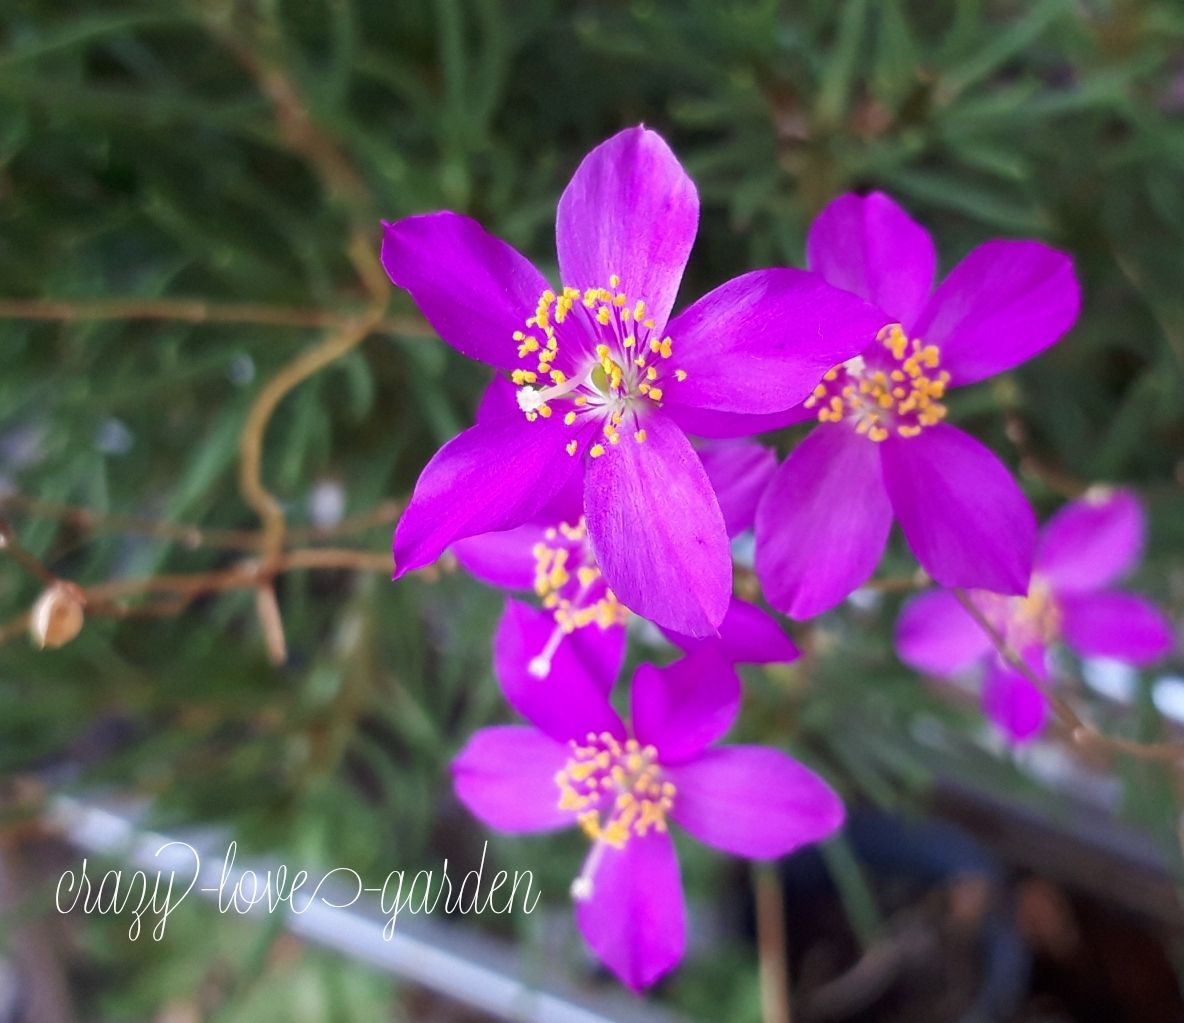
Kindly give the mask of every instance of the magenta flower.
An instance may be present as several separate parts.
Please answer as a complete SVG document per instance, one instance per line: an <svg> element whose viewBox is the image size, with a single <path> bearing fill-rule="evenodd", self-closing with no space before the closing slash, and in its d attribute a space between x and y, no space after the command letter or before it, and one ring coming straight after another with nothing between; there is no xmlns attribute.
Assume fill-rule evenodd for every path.
<svg viewBox="0 0 1184 1023"><path fill-rule="evenodd" d="M827 280L875 303L891 323L860 356L831 368L800 410L800 418L816 417L821 422L788 457L764 495L757 514L756 568L769 603L795 618L806 618L830 609L871 576L883 552L894 516L922 566L939 584L1017 594L1026 593L1035 543L1036 517L1000 459L966 433L944 422L946 392L1008 370L1056 342L1076 320L1080 293L1069 257L1034 241L990 241L971 251L930 295L937 257L930 235L887 196L876 192L864 198L849 193L832 201L813 222L808 239L808 262Z"/></svg>
<svg viewBox="0 0 1184 1023"><path fill-rule="evenodd" d="M843 822L843 807L837 795L818 777L781 751L755 746L710 746L729 729L739 709L740 683L733 670L713 652L703 650L662 669L643 663L634 676L631 694L632 728L627 728L609 703L606 682L565 659L563 676L548 685L523 676L499 679L508 700L533 726L499 725L478 731L453 762L454 787L460 801L486 825L507 832L535 832L580 825L593 844L572 890L579 928L597 956L626 984L637 991L652 984L682 959L687 923L679 867L668 825L672 820L703 842L733 854L758 859L775 858L833 833Z"/></svg>
<svg viewBox="0 0 1184 1023"><path fill-rule="evenodd" d="M626 623L632 615L606 584L590 541L576 477L564 489L526 524L507 531L482 534L457 541L451 549L464 568L484 582L511 592L533 592L543 607L538 611L517 601L510 601L494 642L500 672L528 670L537 678L548 677L557 652L567 643L577 657L603 677L615 678L624 657ZM772 451L746 440L715 443L700 455L720 505L730 537L751 528L759 495L776 465ZM799 652L773 617L751 604L732 596L717 636L696 639L665 629L668 640L685 649L716 643L723 657L731 663L775 663L795 660ZM498 381L488 390L477 416L480 423L496 411L513 391Z"/></svg>
<svg viewBox="0 0 1184 1023"><path fill-rule="evenodd" d="M671 320L670 314L697 228L698 200L694 186L659 135L638 127L614 136L587 155L558 202L557 245L561 285L553 288L529 261L468 218L444 211L386 224L382 260L393 282L407 290L440 336L457 350L507 373L517 388L517 410L477 424L445 445L426 466L394 535L396 575L428 564L459 538L520 526L557 495L572 476L582 475L582 502L591 544L608 586L634 612L691 636L712 635L730 604L731 565L723 516L705 473L680 424L685 416L779 413L803 401L826 369L861 350L885 322L879 311L814 274L784 269L755 271L722 285Z"/></svg>
<svg viewBox="0 0 1184 1023"><path fill-rule="evenodd" d="M1026 596L1006 596L980 591L971 592L971 599L1038 677L1048 679L1048 648L1060 641L1081 656L1107 657L1134 665L1147 665L1167 653L1172 645L1171 625L1159 610L1144 599L1109 587L1139 561L1145 533L1143 512L1135 495L1122 490L1096 494L1068 504L1052 517L1041 532L1031 582ZM983 702L988 716L1006 734L1018 742L1032 737L1043 728L1048 710L1042 692L998 656L984 630L948 590L932 590L912 598L903 608L896 630L896 647L902 660L917 670L942 677L954 676L978 664L984 665Z"/></svg>

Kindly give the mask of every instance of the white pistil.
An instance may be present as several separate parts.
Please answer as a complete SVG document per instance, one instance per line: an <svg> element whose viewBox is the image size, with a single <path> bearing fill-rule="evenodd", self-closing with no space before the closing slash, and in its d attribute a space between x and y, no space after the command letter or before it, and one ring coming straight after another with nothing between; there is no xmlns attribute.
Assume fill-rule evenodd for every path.
<svg viewBox="0 0 1184 1023"><path fill-rule="evenodd" d="M570 888L570 892L571 898L575 901L580 902L589 900L592 896L594 888L591 878L581 875L572 881Z"/></svg>
<svg viewBox="0 0 1184 1023"><path fill-rule="evenodd" d="M574 901L585 901L591 898L594 892L594 884L592 879L598 867L607 844L603 838L597 838L593 844L579 875L572 882L570 888L570 895Z"/></svg>
<svg viewBox="0 0 1184 1023"><path fill-rule="evenodd" d="M590 366L586 371L562 383L543 388L537 388L527 385L517 388L516 399L520 410L526 413L534 412L547 402L564 396L587 383L589 377L594 367Z"/></svg>
<svg viewBox="0 0 1184 1023"><path fill-rule="evenodd" d="M569 631L560 624L556 624L543 649L538 655L531 659L528 665L528 670L531 675L541 680L547 677L550 672L553 658L559 646ZM581 585L571 602L572 609L577 610L581 608L598 576Z"/></svg>
<svg viewBox="0 0 1184 1023"><path fill-rule="evenodd" d="M554 655L567 633L563 626L556 624L546 644L541 652L529 661L528 670L531 675L541 680L547 677L550 672ZM580 595L576 595L578 600Z"/></svg>

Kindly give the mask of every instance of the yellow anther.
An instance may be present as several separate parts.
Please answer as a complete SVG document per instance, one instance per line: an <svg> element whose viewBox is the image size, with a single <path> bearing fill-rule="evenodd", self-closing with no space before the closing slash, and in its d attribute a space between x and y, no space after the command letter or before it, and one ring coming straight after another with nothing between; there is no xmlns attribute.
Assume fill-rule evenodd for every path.
<svg viewBox="0 0 1184 1023"><path fill-rule="evenodd" d="M832 423L851 420L859 433L878 443L895 434L904 438L917 436L923 427L935 424L945 417L946 410L939 400L944 394L949 380L948 372L940 371L940 351L937 346L908 338L898 323L882 329L878 338L898 365L889 369L872 369L860 356L830 370L804 403L807 408L817 408L819 422Z"/></svg>
<svg viewBox="0 0 1184 1023"><path fill-rule="evenodd" d="M592 458L597 458L603 455L606 450L602 444L597 443L590 448L589 453Z"/></svg>
<svg viewBox="0 0 1184 1023"><path fill-rule="evenodd" d="M573 456L576 454L578 447L578 442L573 439L564 447L569 456Z"/></svg>
<svg viewBox="0 0 1184 1023"><path fill-rule="evenodd" d="M638 429L634 434L635 442L641 443L645 442L646 438L646 431L643 429Z"/></svg>
<svg viewBox="0 0 1184 1023"><path fill-rule="evenodd" d="M676 787L664 778L654 746L640 746L635 740L622 744L610 735L591 736L586 746L571 744L572 756L563 769L554 775L559 794L559 808L574 812L581 827L590 838L621 849L632 835L645 836L650 830L665 831L667 816L673 809L677 793ZM586 763L594 766L591 772L580 770Z"/></svg>

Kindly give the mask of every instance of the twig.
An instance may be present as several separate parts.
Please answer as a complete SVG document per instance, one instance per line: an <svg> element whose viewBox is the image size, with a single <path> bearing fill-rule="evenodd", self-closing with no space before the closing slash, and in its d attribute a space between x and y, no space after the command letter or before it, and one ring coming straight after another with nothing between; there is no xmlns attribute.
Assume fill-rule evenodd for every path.
<svg viewBox="0 0 1184 1023"><path fill-rule="evenodd" d="M291 571L306 570L333 570L390 573L392 564L388 554L345 548L304 548L283 553L264 574L259 561L247 561L226 569L216 571L130 578L77 587L88 616L121 619L132 617L165 617L180 613L197 597L219 592L267 587L275 576ZM27 611L0 626L0 646L28 631L31 616ZM168 598L131 606L123 603L127 598L164 594ZM434 578L440 569L433 566L420 571L425 578Z"/></svg>
<svg viewBox="0 0 1184 1023"><path fill-rule="evenodd" d="M287 647L282 618L275 592L274 584L269 584L256 587L255 593L256 601L256 613L261 624L269 659L273 665L283 665L287 659Z"/></svg>
<svg viewBox="0 0 1184 1023"><path fill-rule="evenodd" d="M262 546L264 558L269 562L277 557L282 549L285 525L284 513L279 503L262 482L261 469L263 438L267 424L279 403L297 385L346 353L368 336L382 315L382 308L375 307L370 314L344 328L291 362L270 380L257 397L248 414L240 440L239 487L244 499L259 515L263 524Z"/></svg>
<svg viewBox="0 0 1184 1023"><path fill-rule="evenodd" d="M1062 469L1049 466L1033 447L1027 425L1023 417L1016 408L1010 408L1004 403L1005 434L1014 446L1019 457L1020 471L1039 480L1052 492L1069 500L1075 500L1088 490L1090 484Z"/></svg>
<svg viewBox="0 0 1184 1023"><path fill-rule="evenodd" d="M889 577L869 580L862 585L861 589L884 593L909 592L926 588L932 582L923 570L919 570L909 576Z"/></svg>
<svg viewBox="0 0 1184 1023"><path fill-rule="evenodd" d="M248 551L259 550L262 538L258 530L211 529L200 526L165 522L145 517L97 512L89 508L44 501L19 493L0 495L0 510L15 509L32 515L58 520L85 532L119 532L149 536L176 542L189 549L214 549ZM297 545L330 540L360 533L376 527L394 525L404 502L391 500L382 502L374 508L345 518L332 525L304 527L286 530L287 542Z"/></svg>
<svg viewBox="0 0 1184 1023"><path fill-rule="evenodd" d="M147 299L128 298L85 301L0 299L0 320L29 320L73 323L92 321L172 321L199 324L239 324L277 327L342 329L356 322L366 311L343 312L256 304L219 304L197 299ZM436 336L424 320L413 316L384 318L374 325L374 332L393 335L431 337ZM373 281L366 286L372 293Z"/></svg>
<svg viewBox="0 0 1184 1023"><path fill-rule="evenodd" d="M1116 753L1124 753L1139 759L1155 761L1172 761L1184 759L1184 743L1143 743L1105 735L1079 716L1071 704L1052 690L1031 668L963 589L956 588L952 591L958 601L986 634L1001 658L1035 687L1047 700L1057 718L1068 728L1072 741L1079 745Z"/></svg>
<svg viewBox="0 0 1184 1023"><path fill-rule="evenodd" d="M4 551L25 570L40 582L46 585L51 585L57 582L57 576L37 558L20 545L10 525L4 520L0 518L0 550Z"/></svg>
<svg viewBox="0 0 1184 1023"><path fill-rule="evenodd" d="M259 547L260 535L257 531L208 529L196 526L164 522L142 517L101 513L82 507L44 501L18 493L0 495L0 509L15 509L36 516L58 520L86 532L108 531L147 535L176 542L190 549L207 548L235 550L251 550Z"/></svg>
<svg viewBox="0 0 1184 1023"><path fill-rule="evenodd" d="M753 867L754 892L758 953L759 983L763 1023L791 1023L790 990L783 887L774 867L764 864Z"/></svg>

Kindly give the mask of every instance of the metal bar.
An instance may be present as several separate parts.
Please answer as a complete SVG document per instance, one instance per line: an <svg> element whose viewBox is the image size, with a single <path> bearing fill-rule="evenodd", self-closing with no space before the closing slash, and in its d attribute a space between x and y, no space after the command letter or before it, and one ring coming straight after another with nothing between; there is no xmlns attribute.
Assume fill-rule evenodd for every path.
<svg viewBox="0 0 1184 1023"><path fill-rule="evenodd" d="M383 933L385 919L356 907L335 908L321 899L309 900L300 906L300 913L285 911L285 927L291 934L487 1013L496 1018L517 1023L679 1023L677 1016L614 993L597 998L594 1005L568 991L534 989L513 974L513 950L490 938L419 919L407 925L401 921L388 939ZM232 891L247 870L262 878L278 864L250 863L228 870L223 886L223 858L210 859L210 851L225 846L225 836L211 829L177 837L140 829L135 820L143 816L143 805L115 809L65 796L55 796L50 805L50 821L70 844L85 852L121 860L147 872L177 871L187 878L194 868L193 857L184 847L197 851L200 864L191 893L215 902L219 889ZM267 912L267 905L257 903L246 915Z"/></svg>

